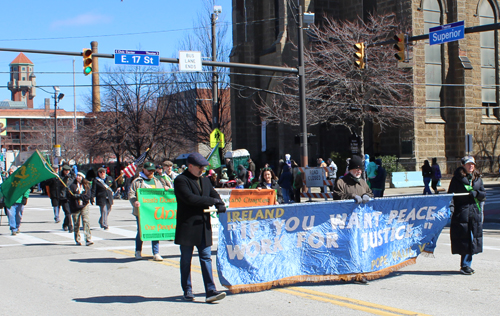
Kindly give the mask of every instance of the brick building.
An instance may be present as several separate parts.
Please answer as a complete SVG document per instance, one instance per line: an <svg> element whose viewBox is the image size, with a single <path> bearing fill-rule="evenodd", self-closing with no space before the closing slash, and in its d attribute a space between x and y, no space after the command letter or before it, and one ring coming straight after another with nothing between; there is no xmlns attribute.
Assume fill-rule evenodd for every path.
<svg viewBox="0 0 500 316"><path fill-rule="evenodd" d="M402 127L394 127L379 135L377 126L369 123L369 128L365 133L365 152L370 154L395 155L405 162L409 170L418 170L425 160L436 156L444 172L451 172L458 158L465 155L466 135L471 133L474 144L472 154L482 161L484 171L498 170L497 158L500 153L497 143L500 139L498 100L499 96L498 85L499 81L498 30L479 33L466 34L465 39L441 45L429 45L428 40L415 42L410 53L410 65L413 76L413 92L415 104L423 107L414 111L414 120ZM332 1L322 0L310 1L300 0L306 12L314 12L316 23L325 15L338 19L366 18L370 12L395 13L398 22L411 28L413 36L427 34L430 27L464 20L466 27L497 23L500 11L498 0L342 0ZM292 41L296 43L297 27L294 19L297 1L273 0L233 0L233 49L230 61L256 64L296 66L296 53L293 49ZM300 147L294 141L294 136L299 132L298 128L277 124L262 123L252 104L260 100L251 94L256 90L240 88L232 91L232 133L234 146L248 149L255 161L275 163L287 153L300 162ZM323 125L307 129L318 137L309 147L309 161L312 166L317 156L327 157L332 152L348 151L351 134L344 129ZM231 83L239 87L253 87L266 90L271 89L276 83L275 74L260 71L259 76L231 75Z"/></svg>

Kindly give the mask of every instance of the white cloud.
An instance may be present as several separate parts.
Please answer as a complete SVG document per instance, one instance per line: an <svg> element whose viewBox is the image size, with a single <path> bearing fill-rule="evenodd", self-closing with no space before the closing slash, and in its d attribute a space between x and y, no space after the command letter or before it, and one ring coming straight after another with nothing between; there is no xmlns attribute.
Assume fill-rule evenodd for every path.
<svg viewBox="0 0 500 316"><path fill-rule="evenodd" d="M112 17L100 14L86 13L87 14L82 14L75 17L63 20L60 20L52 22L51 27L52 29L71 26L81 26L93 24L104 24L112 22Z"/></svg>

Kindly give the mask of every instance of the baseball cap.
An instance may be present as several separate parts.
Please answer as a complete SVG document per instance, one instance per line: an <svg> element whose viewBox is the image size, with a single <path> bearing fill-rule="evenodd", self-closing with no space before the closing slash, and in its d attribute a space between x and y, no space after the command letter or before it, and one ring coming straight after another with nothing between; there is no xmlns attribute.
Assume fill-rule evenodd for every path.
<svg viewBox="0 0 500 316"><path fill-rule="evenodd" d="M155 171L156 169L155 165L153 164L155 163L149 162L145 162L143 166L144 169L151 171Z"/></svg>
<svg viewBox="0 0 500 316"><path fill-rule="evenodd" d="M468 163L471 163L475 165L475 161L474 157L470 156L466 156L462 159L463 161L463 163L464 165Z"/></svg>

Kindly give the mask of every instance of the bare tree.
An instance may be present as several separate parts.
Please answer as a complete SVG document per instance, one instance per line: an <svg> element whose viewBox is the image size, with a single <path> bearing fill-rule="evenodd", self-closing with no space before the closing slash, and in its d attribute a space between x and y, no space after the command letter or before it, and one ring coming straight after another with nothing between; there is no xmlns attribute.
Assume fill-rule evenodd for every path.
<svg viewBox="0 0 500 316"><path fill-rule="evenodd" d="M377 42L388 40L394 34L396 26L393 15L375 15L370 17L366 23L359 19L354 22L337 20L326 18L320 26L312 25L309 31L311 39L310 46L305 49L305 64L307 111L307 125L326 124L346 126L351 132L356 132L362 137L366 120L380 125L381 129L412 119L413 109L409 106L413 105L411 89L411 72L407 69L398 68L392 47L382 46L366 47L367 64L365 69L360 69L354 64L355 43L365 43L365 47ZM299 111L297 78L286 78L278 85L274 94L266 100L262 99L256 106L263 119L272 122L278 122L299 126ZM361 148L363 154L363 142Z"/></svg>
<svg viewBox="0 0 500 316"><path fill-rule="evenodd" d="M162 155L169 143L174 143L178 141L172 136L168 116L169 108L175 96L172 92L170 79L160 68L132 67L115 67L106 69L106 75L101 76L101 84L103 88L102 108L103 112L97 115L94 123L89 126L87 130L90 130L88 142L90 143L107 145L117 157L127 152L136 158L150 147L149 156L154 159Z"/></svg>
<svg viewBox="0 0 500 316"><path fill-rule="evenodd" d="M212 67L204 67L202 72L193 72L175 73L175 79L177 86L177 93L182 96L179 103L176 107L176 115L173 115L173 126L180 136L192 142L209 144L209 135L215 127L213 123L212 96L213 81L212 76ZM195 51L201 51L202 56L212 57L212 41L211 12L213 12L213 1L206 0L203 11L198 14L198 18L194 28L194 33L188 35L184 41L179 44L180 50ZM229 81L227 68L216 68L218 79L218 128L224 133L226 142L231 141ZM229 61L228 59L230 49L226 43L227 31L227 25L222 23L216 23L216 48L218 61ZM173 66L172 70L177 70L177 66ZM224 17L220 16L218 22Z"/></svg>

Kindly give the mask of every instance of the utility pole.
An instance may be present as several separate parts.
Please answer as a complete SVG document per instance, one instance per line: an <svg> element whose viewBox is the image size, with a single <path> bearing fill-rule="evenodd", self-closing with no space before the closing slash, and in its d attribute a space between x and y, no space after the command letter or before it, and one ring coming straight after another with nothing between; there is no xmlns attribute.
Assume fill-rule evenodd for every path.
<svg viewBox="0 0 500 316"><path fill-rule="evenodd" d="M306 108L305 85L304 53L303 25L303 8L301 4L299 8L298 41L298 70L299 86L300 124L300 129L302 134L301 141L301 166L304 167L308 166L308 146L307 131Z"/></svg>
<svg viewBox="0 0 500 316"><path fill-rule="evenodd" d="M94 54L98 54L98 41L91 41L92 57L92 112L100 112L101 110L100 95L99 76L98 57Z"/></svg>
<svg viewBox="0 0 500 316"><path fill-rule="evenodd" d="M212 66L212 117L213 119L212 124L214 129L219 127L219 120L218 113L219 115L218 92L218 77L217 70L216 66ZM217 53L216 30L216 23L218 16L222 10L222 6L214 6L214 10L211 15L212 35L212 61L215 62L217 61Z"/></svg>

